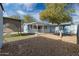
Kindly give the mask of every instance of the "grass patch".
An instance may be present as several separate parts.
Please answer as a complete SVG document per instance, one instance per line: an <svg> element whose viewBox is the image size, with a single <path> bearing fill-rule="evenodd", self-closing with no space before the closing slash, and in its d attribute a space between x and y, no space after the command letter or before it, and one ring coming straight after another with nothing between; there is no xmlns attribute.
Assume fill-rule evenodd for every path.
<svg viewBox="0 0 79 59"><path fill-rule="evenodd" d="M25 36L34 35L34 33L19 33L21 34L16 33L12 34L8 33L9 34L4 35L4 38L14 37L21 36Z"/></svg>
<svg viewBox="0 0 79 59"><path fill-rule="evenodd" d="M19 34L15 33L17 34L8 34L4 36L4 41L5 43L8 42L16 41L25 39L29 38L34 37L34 35L29 33L23 33Z"/></svg>

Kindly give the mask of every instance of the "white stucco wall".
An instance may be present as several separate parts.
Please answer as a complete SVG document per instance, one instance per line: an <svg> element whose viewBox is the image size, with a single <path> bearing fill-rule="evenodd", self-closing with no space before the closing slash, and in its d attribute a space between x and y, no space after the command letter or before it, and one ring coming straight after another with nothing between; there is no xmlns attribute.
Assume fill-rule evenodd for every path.
<svg viewBox="0 0 79 59"><path fill-rule="evenodd" d="M71 25L70 29L72 34L76 34L77 32L77 27L78 25L76 23L75 25Z"/></svg>
<svg viewBox="0 0 79 59"><path fill-rule="evenodd" d="M24 28L23 29L24 33L28 33L28 24L24 24Z"/></svg>
<svg viewBox="0 0 79 59"><path fill-rule="evenodd" d="M57 27L59 26L55 27L55 33L59 33L59 27Z"/></svg>
<svg viewBox="0 0 79 59"><path fill-rule="evenodd" d="M3 14L1 6L0 7L0 48L2 48L3 42L3 17L2 19Z"/></svg>
<svg viewBox="0 0 79 59"><path fill-rule="evenodd" d="M77 26L79 25L75 24L73 24L69 26L65 26L63 32L63 33L68 34L77 34ZM59 31L59 27L55 27L55 33L59 33L60 29ZM53 29L53 28L52 27L52 29Z"/></svg>
<svg viewBox="0 0 79 59"><path fill-rule="evenodd" d="M69 34L67 33L72 34L76 34L77 32L77 25L75 24L73 24L69 26L65 26L64 31L64 33L66 33Z"/></svg>
<svg viewBox="0 0 79 59"><path fill-rule="evenodd" d="M50 28L51 30L51 32L59 33L59 31L60 31L58 26L56 27L55 27L51 26L53 27L47 26L47 28L43 29L39 29L39 30L33 28L33 29L29 27L29 30L28 28L28 24L25 24L24 27L24 32L27 33L34 33L38 31L39 32L43 32L44 29L44 33L45 32L48 33L46 32L50 33ZM76 34L77 32L77 25L75 24L73 24L69 26L65 26L63 32L63 33L68 34Z"/></svg>
<svg viewBox="0 0 79 59"><path fill-rule="evenodd" d="M53 26L52 25L50 29L52 34L53 33L55 32L55 27Z"/></svg>

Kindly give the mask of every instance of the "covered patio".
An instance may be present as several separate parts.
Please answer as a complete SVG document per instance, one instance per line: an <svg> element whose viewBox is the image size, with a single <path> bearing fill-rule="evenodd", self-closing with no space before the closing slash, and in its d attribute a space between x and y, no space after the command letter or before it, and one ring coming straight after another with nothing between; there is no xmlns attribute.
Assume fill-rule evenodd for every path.
<svg viewBox="0 0 79 59"><path fill-rule="evenodd" d="M70 28L72 28L74 24L68 23L64 23L60 24L60 28L57 24L48 23L40 22L33 22L31 23L24 23L23 28L24 28L24 32L27 33L59 33L60 29L61 31L62 29L63 33L70 34L71 32Z"/></svg>
<svg viewBox="0 0 79 59"><path fill-rule="evenodd" d="M55 28L54 30L55 26L50 23L37 22L32 22L34 23L28 23L23 26L27 26L28 30L27 28L28 31L26 32L33 33L47 33L54 32Z"/></svg>

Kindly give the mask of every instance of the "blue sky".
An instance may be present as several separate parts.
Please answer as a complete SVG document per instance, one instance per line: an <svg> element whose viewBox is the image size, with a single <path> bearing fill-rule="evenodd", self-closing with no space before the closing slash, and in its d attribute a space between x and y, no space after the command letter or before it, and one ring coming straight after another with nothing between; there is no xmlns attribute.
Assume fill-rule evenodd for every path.
<svg viewBox="0 0 79 59"><path fill-rule="evenodd" d="M33 16L33 17L37 19L37 21L40 21L39 17L39 13L43 10L45 9L45 8L44 4L40 3L39 4L37 3L27 3L23 4L19 3L6 3L8 4L3 4L5 11L4 16L10 16L17 15L21 17L22 19L23 15L28 15L28 14Z"/></svg>
<svg viewBox="0 0 79 59"><path fill-rule="evenodd" d="M23 4L19 3L5 3L4 5L3 3L4 10L5 8L5 13L2 15L6 16L10 16L17 15L21 17L22 19L23 15L29 15L27 14L34 16L32 17L36 18L37 21L40 21L39 14L41 11L45 9L45 7L43 3L23 3L25 4L21 3ZM69 7L69 8L73 8L77 11L75 13L71 14L72 18L74 22L79 22L79 5L75 4L71 4Z"/></svg>

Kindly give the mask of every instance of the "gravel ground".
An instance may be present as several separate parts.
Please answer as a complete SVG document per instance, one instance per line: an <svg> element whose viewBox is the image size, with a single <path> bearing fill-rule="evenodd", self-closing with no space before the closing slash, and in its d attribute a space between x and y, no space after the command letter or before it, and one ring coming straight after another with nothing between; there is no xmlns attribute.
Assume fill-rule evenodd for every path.
<svg viewBox="0 0 79 59"><path fill-rule="evenodd" d="M39 36L37 37L31 38L17 41L13 42L5 43L3 48L1 49L0 50L0 55L3 56L75 56L79 55L79 45L78 45L71 43L63 42L65 41L51 39Z"/></svg>

